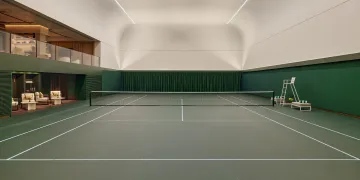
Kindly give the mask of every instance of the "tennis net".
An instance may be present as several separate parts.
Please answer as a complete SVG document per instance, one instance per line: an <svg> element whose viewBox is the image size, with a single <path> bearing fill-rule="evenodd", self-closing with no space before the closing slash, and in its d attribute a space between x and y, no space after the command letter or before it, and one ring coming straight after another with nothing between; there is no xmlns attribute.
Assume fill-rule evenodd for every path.
<svg viewBox="0 0 360 180"><path fill-rule="evenodd" d="M136 92L114 91L92 91L90 94L90 106L274 106L274 91L263 91L219 92Z"/></svg>

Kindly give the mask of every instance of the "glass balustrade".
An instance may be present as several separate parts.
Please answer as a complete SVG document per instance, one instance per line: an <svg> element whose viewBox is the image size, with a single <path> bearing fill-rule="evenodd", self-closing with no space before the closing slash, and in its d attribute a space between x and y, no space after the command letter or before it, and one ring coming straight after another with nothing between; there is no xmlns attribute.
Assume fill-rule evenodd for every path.
<svg viewBox="0 0 360 180"><path fill-rule="evenodd" d="M13 54L27 56L36 57L36 41L30 38L25 38L27 37L20 36L13 34L11 34L11 53Z"/></svg>
<svg viewBox="0 0 360 180"><path fill-rule="evenodd" d="M46 59L55 60L55 56L56 46L51 44L39 41L37 41L37 57L42 59Z"/></svg>
<svg viewBox="0 0 360 180"><path fill-rule="evenodd" d="M91 56L91 55L83 53L83 65L86 65L91 66L92 61Z"/></svg>
<svg viewBox="0 0 360 180"><path fill-rule="evenodd" d="M71 50L69 49L57 46L56 47L56 60L64 62L71 62Z"/></svg>
<svg viewBox="0 0 360 180"><path fill-rule="evenodd" d="M87 65L89 66L100 67L100 59L99 57L69 49L44 42L33 40L35 39L25 37L18 35L9 33L4 31L0 31L0 53L9 53L18 55L35 57L43 59L55 60L70 63Z"/></svg>
<svg viewBox="0 0 360 180"><path fill-rule="evenodd" d="M5 31L0 31L0 52L6 53L10 53L10 33L4 32Z"/></svg>
<svg viewBox="0 0 360 180"><path fill-rule="evenodd" d="M96 56L92 56L92 66L99 67L100 67L100 58Z"/></svg>
<svg viewBox="0 0 360 180"><path fill-rule="evenodd" d="M73 50L71 52L71 62L77 64L82 64L82 55L83 53Z"/></svg>

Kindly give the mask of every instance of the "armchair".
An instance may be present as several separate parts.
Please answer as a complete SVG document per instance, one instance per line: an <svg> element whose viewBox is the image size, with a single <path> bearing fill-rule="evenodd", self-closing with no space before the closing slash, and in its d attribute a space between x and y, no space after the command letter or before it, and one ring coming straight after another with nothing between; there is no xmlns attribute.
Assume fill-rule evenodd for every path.
<svg viewBox="0 0 360 180"><path fill-rule="evenodd" d="M50 99L49 101L49 97L44 96L44 94L40 92L35 92L35 98L36 102L41 103L47 104L48 106Z"/></svg>
<svg viewBox="0 0 360 180"><path fill-rule="evenodd" d="M61 96L61 91L51 91L50 93L50 97L51 101L55 104L53 105L58 105L62 104L62 99L66 99L62 97Z"/></svg>
<svg viewBox="0 0 360 180"><path fill-rule="evenodd" d="M24 104L26 106L25 108L30 111L31 110L36 110L36 104L37 102L35 101L35 97L34 93L24 93L21 95L22 99L21 105L22 109Z"/></svg>
<svg viewBox="0 0 360 180"><path fill-rule="evenodd" d="M18 111L19 109L19 102L18 98L12 98L12 109L13 111L15 106L16 107L15 111Z"/></svg>

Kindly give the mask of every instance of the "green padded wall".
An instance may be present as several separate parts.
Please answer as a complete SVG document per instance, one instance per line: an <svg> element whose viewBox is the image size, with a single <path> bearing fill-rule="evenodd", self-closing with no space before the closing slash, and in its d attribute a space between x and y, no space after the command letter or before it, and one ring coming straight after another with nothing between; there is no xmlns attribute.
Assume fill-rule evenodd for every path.
<svg viewBox="0 0 360 180"><path fill-rule="evenodd" d="M12 110L12 73L10 72L0 72L0 117L9 116L11 116Z"/></svg>
<svg viewBox="0 0 360 180"><path fill-rule="evenodd" d="M102 89L102 75L86 75L85 78L85 85L86 83L85 87L86 87L85 93L86 99L89 99L89 95L91 91L101 91Z"/></svg>
<svg viewBox="0 0 360 180"><path fill-rule="evenodd" d="M49 73L42 73L41 76L41 92L45 93L46 94L50 94L51 88L51 74Z"/></svg>
<svg viewBox="0 0 360 180"><path fill-rule="evenodd" d="M360 102L360 60L352 61L334 63L322 64L307 66L289 68L269 70L253 72L244 72L242 75L242 82L241 84L242 90L275 90L278 97L281 93L283 79L291 79L291 77L296 77L296 81L295 84L301 100L307 100L312 103L314 107L316 107L356 115L360 115L360 109L357 103ZM289 87L288 92L292 95L291 90Z"/></svg>
<svg viewBox="0 0 360 180"><path fill-rule="evenodd" d="M121 83L118 82L121 82L121 72L117 71L104 71L102 74L102 90L105 91L120 91L121 89Z"/></svg>
<svg viewBox="0 0 360 180"><path fill-rule="evenodd" d="M76 96L76 75L70 74L65 75L68 77L66 77L67 83L67 91L68 89L67 93L68 97L67 98L72 100L77 99Z"/></svg>
<svg viewBox="0 0 360 180"><path fill-rule="evenodd" d="M15 93L11 95L13 96L12 97L20 99L21 98L21 94L24 92L25 88L25 76L26 75L22 74L23 75L17 74L16 82L14 83L16 86L16 89L12 89L17 91L12 93ZM16 73L11 74L13 75ZM15 88L15 87L11 87L14 88Z"/></svg>
<svg viewBox="0 0 360 180"><path fill-rule="evenodd" d="M138 72L121 72L121 89L125 91L149 91L172 92L197 92L236 91L240 91L240 85L241 73L239 72L174 72L163 72L165 71L157 72L153 71L145 72L144 71Z"/></svg>
<svg viewBox="0 0 360 180"><path fill-rule="evenodd" d="M85 100L87 99L86 92L86 88L85 77L87 76L83 75L76 75L75 91L76 97L79 100Z"/></svg>

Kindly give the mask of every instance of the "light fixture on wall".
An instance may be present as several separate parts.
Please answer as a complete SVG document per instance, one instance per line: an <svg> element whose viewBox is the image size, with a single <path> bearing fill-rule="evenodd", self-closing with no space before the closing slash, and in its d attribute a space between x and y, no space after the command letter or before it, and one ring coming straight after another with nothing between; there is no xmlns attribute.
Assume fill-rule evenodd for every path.
<svg viewBox="0 0 360 180"><path fill-rule="evenodd" d="M34 33L40 33L48 35L49 31L49 29L48 28L41 25L24 25L12 24L8 24L10 25L5 25L5 27L6 31L19 34L27 33L31 34Z"/></svg>
<svg viewBox="0 0 360 180"><path fill-rule="evenodd" d="M114 0L116 3L122 10L132 22L133 24L137 24L135 22L129 15L122 6L117 0Z"/></svg>
<svg viewBox="0 0 360 180"><path fill-rule="evenodd" d="M244 2L235 13L231 18L226 24L232 23L230 22L237 16L240 11L246 4L249 0L245 0Z"/></svg>

